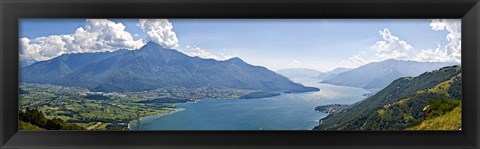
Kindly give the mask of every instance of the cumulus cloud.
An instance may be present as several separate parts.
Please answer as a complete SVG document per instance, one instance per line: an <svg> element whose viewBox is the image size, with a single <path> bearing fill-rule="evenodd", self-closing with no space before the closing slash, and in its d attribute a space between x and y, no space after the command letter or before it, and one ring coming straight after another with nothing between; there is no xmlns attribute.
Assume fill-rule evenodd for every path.
<svg viewBox="0 0 480 149"><path fill-rule="evenodd" d="M379 35L380 34L384 40L378 41L371 47L377 51L376 55L381 58L386 59L405 59L409 57L409 53L413 48L411 45L397 37L393 35L392 34L389 30L389 29L385 28L383 31L379 31Z"/></svg>
<svg viewBox="0 0 480 149"><path fill-rule="evenodd" d="M73 34L59 35L53 35L42 37L38 37L33 39L23 38L19 39L20 51L20 59L27 61L41 61L46 60L68 53L76 53L97 52L114 51L120 49L131 49L129 50L137 49L144 45L143 40L134 40L129 32L125 31L125 27L122 23L118 23L105 19L86 19L86 27L79 27Z"/></svg>
<svg viewBox="0 0 480 149"><path fill-rule="evenodd" d="M213 54L199 47L194 45L195 46L186 45L184 49L178 50L181 52L192 57L198 57L206 59L224 60L226 60L232 58L233 58L233 56L227 55L223 53L217 54Z"/></svg>
<svg viewBox="0 0 480 149"><path fill-rule="evenodd" d="M343 66L341 67L351 68L355 68L368 63L370 62L366 60L361 56L357 54L350 57L346 60L341 61L341 63L339 63Z"/></svg>
<svg viewBox="0 0 480 149"><path fill-rule="evenodd" d="M133 40L133 36L138 36L138 34L133 35L126 31L125 32L125 27L122 23L118 23L105 19L86 19L86 25L77 29L74 34L58 35L53 35L31 39L27 38L23 38L19 39L20 49L20 57L22 62L39 61L43 61L68 53L87 53L113 51L120 49L124 49L135 50L140 48L148 41L156 42L166 48L175 49L190 56L195 56L207 59L209 58L219 60L224 60L232 58L232 56L223 54L225 53L214 54L204 49L194 46L187 45L182 49L178 49L179 47L178 39L173 29L173 25L166 19L139 19L137 24L146 34L146 39Z"/></svg>
<svg viewBox="0 0 480 149"><path fill-rule="evenodd" d="M156 42L166 48L175 49L179 48L178 39L176 35L176 34L173 30L173 25L166 19L139 19L139 21L138 26L145 31L145 32L147 36L147 40Z"/></svg>
<svg viewBox="0 0 480 149"><path fill-rule="evenodd" d="M442 48L439 44L436 49L426 49L422 50L415 56L415 60L425 62L448 62L452 61L452 58L445 48Z"/></svg>
<svg viewBox="0 0 480 149"><path fill-rule="evenodd" d="M448 31L446 38L449 43L443 47L438 45L436 49L423 49L416 55L415 60L421 61L438 62L456 62L460 63L461 59L461 20L457 19L432 19L430 25L431 29L435 31L444 31L444 30Z"/></svg>
<svg viewBox="0 0 480 149"><path fill-rule="evenodd" d="M214 54L206 50L194 45L194 46L187 45L183 48L180 48L178 39L175 32L173 30L173 26L171 22L167 19L139 19L138 26L143 29L147 36L146 37L148 41L152 41L157 43L161 45L166 48L175 49L187 55L194 57L198 57L206 59L225 60L229 59L234 57L228 55L223 54L225 53Z"/></svg>
<svg viewBox="0 0 480 149"><path fill-rule="evenodd" d="M376 42L372 47L375 51L375 57L370 57L374 59L366 60L359 55L358 54L354 55L346 60L341 61L340 65L343 65L343 67L357 67L373 61L383 60L388 59L392 59L413 60L423 62L455 62L460 63L461 59L461 19L432 19L430 25L431 29L434 31L448 31L446 38L448 42L446 45L442 45L438 44L436 48L431 48L419 50L414 50L413 46L397 37L392 34L389 29L385 28L383 31L379 31L380 35L382 36L383 40Z"/></svg>

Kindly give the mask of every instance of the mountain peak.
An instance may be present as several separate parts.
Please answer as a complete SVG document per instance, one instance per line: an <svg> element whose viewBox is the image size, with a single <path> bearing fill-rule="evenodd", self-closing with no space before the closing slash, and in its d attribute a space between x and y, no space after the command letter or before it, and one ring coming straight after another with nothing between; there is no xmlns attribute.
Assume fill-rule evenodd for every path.
<svg viewBox="0 0 480 149"><path fill-rule="evenodd" d="M410 62L414 62L416 61L405 60L391 59L386 59L386 60L375 62L373 63L384 64L390 64L395 63Z"/></svg>
<svg viewBox="0 0 480 149"><path fill-rule="evenodd" d="M144 46L143 46L139 49L143 49L147 47L153 47L157 48L158 47L163 49L163 47L157 43L152 41L147 42Z"/></svg>
<svg viewBox="0 0 480 149"><path fill-rule="evenodd" d="M229 59L226 61L237 62L245 62L243 60L238 57L234 57Z"/></svg>
<svg viewBox="0 0 480 149"><path fill-rule="evenodd" d="M149 41L142 47L137 51L142 51L151 54L160 54L164 55L167 54L180 53L180 52L174 49L170 49L166 48L155 42L151 41Z"/></svg>
<svg viewBox="0 0 480 149"><path fill-rule="evenodd" d="M234 58L230 58L229 60L242 60L238 57L232 57Z"/></svg>

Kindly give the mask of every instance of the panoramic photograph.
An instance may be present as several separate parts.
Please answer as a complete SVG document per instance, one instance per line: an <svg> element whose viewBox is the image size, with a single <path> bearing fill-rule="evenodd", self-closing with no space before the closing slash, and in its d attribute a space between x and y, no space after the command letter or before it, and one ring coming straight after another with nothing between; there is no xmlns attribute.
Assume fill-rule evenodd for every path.
<svg viewBox="0 0 480 149"><path fill-rule="evenodd" d="M30 131L53 130L66 130L87 131L91 130L120 131L213 130L259 130L346 131L462 131L461 19L121 19L111 18L107 19L19 19L19 71L18 122L19 130Z"/></svg>

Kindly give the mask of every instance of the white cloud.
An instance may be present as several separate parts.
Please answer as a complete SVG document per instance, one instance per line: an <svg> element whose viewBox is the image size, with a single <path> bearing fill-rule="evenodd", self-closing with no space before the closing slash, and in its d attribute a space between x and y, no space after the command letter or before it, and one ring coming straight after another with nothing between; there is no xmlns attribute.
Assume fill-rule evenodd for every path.
<svg viewBox="0 0 480 149"><path fill-rule="evenodd" d="M67 53L75 53L98 52L113 51L124 48L129 50L137 49L144 45L143 40L134 40L129 32L125 32L125 27L122 23L118 23L105 19L86 19L86 27L79 27L74 34L60 35L53 35L42 37L38 37L33 39L23 38L19 39L20 49L20 58L27 61L31 60L40 61L47 60L61 55Z"/></svg>
<svg viewBox="0 0 480 149"><path fill-rule="evenodd" d="M350 68L355 68L368 63L370 62L366 60L361 56L357 54L350 57L346 60L341 61L340 65L343 67Z"/></svg>
<svg viewBox="0 0 480 149"><path fill-rule="evenodd" d="M294 59L288 59L290 60L286 59L285 62L287 63L283 64L283 67L298 68L304 68L305 66L302 62L301 60L293 58Z"/></svg>
<svg viewBox="0 0 480 149"><path fill-rule="evenodd" d="M139 23L138 26L145 31L145 32L147 36L147 40L156 42L166 48L175 49L179 47L178 40L176 34L173 30L173 25L166 19L139 19Z"/></svg>
<svg viewBox="0 0 480 149"><path fill-rule="evenodd" d="M299 61L300 60L292 59L292 62L296 65L301 65L303 63Z"/></svg>
<svg viewBox="0 0 480 149"><path fill-rule="evenodd" d="M433 31L441 31L445 30L449 32L446 37L446 38L449 43L443 47L439 46L435 49L423 49L416 55L415 60L421 61L438 62L461 62L461 20L457 19L432 19L430 25Z"/></svg>
<svg viewBox="0 0 480 149"><path fill-rule="evenodd" d="M187 55L194 57L198 57L206 59L224 60L226 60L232 58L234 56L226 55L223 53L217 54L213 54L209 52L206 50L202 49L197 46L193 45L195 46L186 45L185 48L178 50L181 52Z"/></svg>
<svg viewBox="0 0 480 149"><path fill-rule="evenodd" d="M199 47L195 46L186 45L184 48L180 48L176 34L173 30L173 24L166 19L139 19L138 26L145 31L146 35L148 41L153 41L161 45L166 48L175 49L187 55L194 57L198 57L206 59L225 60L229 59L234 57L227 55L223 53L214 54L206 50Z"/></svg>
<svg viewBox="0 0 480 149"><path fill-rule="evenodd" d="M444 62L451 61L451 55L449 55L447 51L439 45L438 45L436 49L425 49L420 52L416 55L415 60L425 62Z"/></svg>
<svg viewBox="0 0 480 149"><path fill-rule="evenodd" d="M23 60L34 60L36 61L49 59L65 53L66 50L64 48L65 44L66 43L62 40L68 38L68 35L62 36L55 35L53 36L45 37L41 37L34 39L36 41L31 41L30 39L26 38L22 38L19 40L20 50L20 58Z"/></svg>
<svg viewBox="0 0 480 149"><path fill-rule="evenodd" d="M444 30L447 26L447 20L445 19L432 19L430 24L430 28L431 26L432 30L437 31Z"/></svg>
<svg viewBox="0 0 480 149"><path fill-rule="evenodd" d="M413 48L411 45L397 37L391 34L390 30L386 28L382 31L379 31L379 35L380 34L384 40L378 41L371 47L377 51L376 56L377 56L383 59L405 59L409 57L409 53Z"/></svg>
<svg viewBox="0 0 480 149"><path fill-rule="evenodd" d="M383 40L376 42L372 47L375 51L375 57L370 57L371 59L367 61L359 55L354 55L348 59L341 61L340 65L342 65L345 67L357 67L373 61L379 61L387 59L393 59L412 60L424 62L461 62L461 20L457 19L432 19L430 25L431 29L435 31L448 31L446 38L449 43L443 46L438 43L436 48L432 48L419 50L414 50L413 46L397 37L392 34L389 29L385 28L383 31L379 31L380 35L382 36Z"/></svg>
<svg viewBox="0 0 480 149"><path fill-rule="evenodd" d="M131 35L129 32L125 31L125 26L121 23L116 23L106 19L87 19L85 27L78 28L74 34L58 35L54 35L32 39L24 38L19 39L20 47L20 56L22 61L43 61L68 53L87 53L113 51L120 49L128 49L133 50L141 48L145 43L147 41L153 41L161 45L166 48L176 49L188 55L219 60L225 60L233 57L223 53L213 54L196 46L191 46L187 45L184 49L177 49L179 47L178 40L174 31L173 30L173 25L166 19L140 19L138 25L142 29L144 30L147 36L145 42L140 39L135 41L132 36L138 36L138 34Z"/></svg>

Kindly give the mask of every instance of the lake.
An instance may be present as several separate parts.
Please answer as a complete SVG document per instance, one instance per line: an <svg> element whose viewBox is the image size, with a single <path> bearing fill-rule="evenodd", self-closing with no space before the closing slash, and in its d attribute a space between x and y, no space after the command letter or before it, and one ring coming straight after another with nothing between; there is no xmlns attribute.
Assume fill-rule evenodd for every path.
<svg viewBox="0 0 480 149"><path fill-rule="evenodd" d="M132 130L309 130L318 125L318 120L328 115L314 110L315 106L330 104L351 104L366 98L363 94L371 92L364 89L358 88L318 83L320 80L310 79L291 79L294 81L309 86L319 87L321 91L315 92L288 94L284 94L274 97L258 99L205 99L194 102L175 104L180 110L177 112L161 116L142 119L141 125L132 127Z"/></svg>

